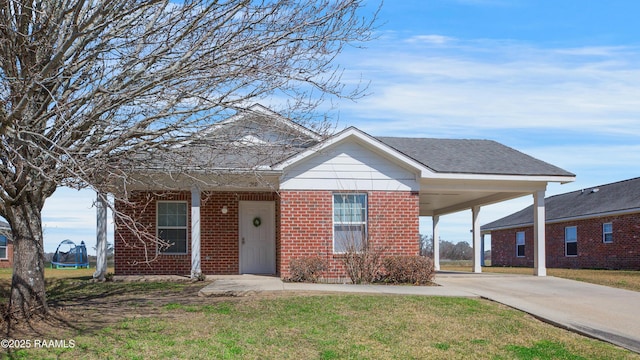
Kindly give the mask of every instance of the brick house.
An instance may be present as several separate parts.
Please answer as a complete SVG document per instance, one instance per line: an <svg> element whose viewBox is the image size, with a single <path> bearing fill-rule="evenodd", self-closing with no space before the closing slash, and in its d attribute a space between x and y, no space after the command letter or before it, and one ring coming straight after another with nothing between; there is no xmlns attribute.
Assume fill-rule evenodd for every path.
<svg viewBox="0 0 640 360"><path fill-rule="evenodd" d="M0 268L13 268L13 244L11 240L11 229L8 223L0 220Z"/></svg>
<svg viewBox="0 0 640 360"><path fill-rule="evenodd" d="M546 262L548 267L563 268L592 268L640 270L640 178L631 179L549 197L546 201ZM531 209L527 208L481 227L482 232L491 234L492 266L532 266L534 261L532 245L532 224Z"/></svg>
<svg viewBox="0 0 640 360"><path fill-rule="evenodd" d="M117 210L136 220L135 226L116 220L115 239L115 275L168 274L277 274L284 278L289 277L289 260L300 257L319 256L328 260L329 268L325 276L331 278L345 278L341 257L348 243L368 241L373 247L383 247L388 255L419 255L419 216L433 216L436 239L438 216L473 208L474 244L479 244L479 227L477 214L481 206L533 193L536 204L542 199L548 182L567 182L575 180L573 174L493 141L374 137L352 127L330 136L322 136L256 104L204 132L201 138L170 153L151 155L145 166L131 174L138 182L128 184L128 201L115 203ZM171 244L168 248L159 248L150 240L156 236ZM480 245L475 248L479 260ZM544 275L542 263L539 275ZM175 164L185 165L178 169Z"/></svg>

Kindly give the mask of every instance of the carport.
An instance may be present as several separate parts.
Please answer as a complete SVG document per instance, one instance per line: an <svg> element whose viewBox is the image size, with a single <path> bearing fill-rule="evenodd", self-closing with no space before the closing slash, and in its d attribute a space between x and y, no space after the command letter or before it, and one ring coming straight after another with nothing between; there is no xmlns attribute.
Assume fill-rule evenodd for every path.
<svg viewBox="0 0 640 360"><path fill-rule="evenodd" d="M433 246L435 268L439 271L439 228L441 216L471 209L472 215L471 222L473 255L473 272L481 273L482 240L479 219L481 207L529 195L533 197L534 225L534 276L546 276L545 251L545 195L548 183L566 183L575 181L574 174L494 141L481 140L399 138L390 138L380 137L379 140L417 161L424 166L421 172L419 196L420 208L420 216L428 216L433 218Z"/></svg>

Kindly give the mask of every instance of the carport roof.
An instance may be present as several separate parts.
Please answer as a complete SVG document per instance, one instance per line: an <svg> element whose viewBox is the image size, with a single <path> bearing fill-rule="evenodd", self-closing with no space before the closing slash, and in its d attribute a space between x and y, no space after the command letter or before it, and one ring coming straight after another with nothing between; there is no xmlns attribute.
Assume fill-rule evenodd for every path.
<svg viewBox="0 0 640 360"><path fill-rule="evenodd" d="M489 140L449 139L392 137L377 137L378 140L421 163L435 172L442 173L477 174L510 175L545 176L575 176L574 174L497 142Z"/></svg>

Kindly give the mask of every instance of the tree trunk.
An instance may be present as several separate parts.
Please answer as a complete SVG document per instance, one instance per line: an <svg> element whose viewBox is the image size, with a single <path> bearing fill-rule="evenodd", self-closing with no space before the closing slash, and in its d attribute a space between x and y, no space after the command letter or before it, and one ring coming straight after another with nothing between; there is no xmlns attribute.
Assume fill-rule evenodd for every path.
<svg viewBox="0 0 640 360"><path fill-rule="evenodd" d="M19 318L28 318L34 315L46 315L48 311L46 297L44 271L44 257L41 209L37 204L24 203L12 206L7 219L11 223L14 248L14 258L11 294L9 308L11 314Z"/></svg>

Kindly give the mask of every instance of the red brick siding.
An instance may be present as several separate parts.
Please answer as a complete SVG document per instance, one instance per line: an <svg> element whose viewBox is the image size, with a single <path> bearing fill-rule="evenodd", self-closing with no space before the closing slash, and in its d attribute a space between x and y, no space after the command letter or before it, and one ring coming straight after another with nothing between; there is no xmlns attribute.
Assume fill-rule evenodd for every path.
<svg viewBox="0 0 640 360"><path fill-rule="evenodd" d="M491 236L491 264L497 266L509 266L532 267L534 264L533 231L533 227L523 228L510 229L507 231L492 231ZM525 231L525 257L516 257L516 232Z"/></svg>
<svg viewBox="0 0 640 360"><path fill-rule="evenodd" d="M333 191L283 191L280 195L273 193L204 192L201 197L201 270L206 274L237 274L239 270L238 223L238 201L276 201L276 265L281 277L288 277L288 265L291 258L318 255L329 259L330 269L326 277L339 278L346 277L339 254L333 254ZM410 192L374 192L368 192L368 221L370 238L374 246L384 247L388 255L419 255L419 221L418 194ZM116 225L115 238L115 274L121 275L177 274L188 275L191 269L190 238L190 225L188 232L188 255L160 254L155 259L156 247L152 242L144 243L128 228L119 221ZM128 201L135 205L130 206L120 202L116 204L117 209L126 213L137 219L141 234L155 235L156 211L156 202L160 200L181 200L191 202L191 193L185 192L159 194L147 192L135 192ZM227 206L227 213L222 215L221 208ZM145 248L149 258L146 262Z"/></svg>
<svg viewBox="0 0 640 360"><path fill-rule="evenodd" d="M280 273L283 278L289 277L289 262L292 258L315 256L326 258L329 264L329 270L325 276L331 278L345 278L346 276L339 254L333 254L333 191L281 191L281 254ZM393 192L371 191L368 193L368 232L373 246L386 248L386 255L419 255L419 211L418 194L411 192Z"/></svg>
<svg viewBox="0 0 640 360"><path fill-rule="evenodd" d="M239 274L238 207L239 201L276 201L276 225L279 220L279 203L278 194L272 193L202 192L201 197L200 219L201 223L201 271L206 274ZM156 257L156 246L150 240L145 243L120 221L116 224L115 237L115 274L120 275L140 275L165 274L188 275L191 271L191 233L190 229L191 213L189 209L188 214L188 234L187 245L189 250L187 254L161 254ZM190 203L192 194L189 191L159 194L148 192L135 192L128 201L135 205L129 206L121 202L116 204L117 209L130 215L137 220L142 234L154 235L156 223L156 202L166 200L182 200ZM276 229L276 248L277 254L279 249L279 229ZM228 210L226 214L221 213L224 205ZM148 255L145 258L145 248ZM278 255L275 261L280 261Z"/></svg>
<svg viewBox="0 0 640 360"><path fill-rule="evenodd" d="M134 192L129 199L129 205L119 201L115 204L116 210L125 213L135 220L136 231L131 229L131 224L125 224L123 220L116 218L116 222L114 238L114 257L115 275L141 275L164 274L186 275L191 273L190 240L191 236L190 225L187 231L187 254L160 254L156 256L156 244L150 239L156 234L156 201L185 201L190 205L191 197L191 192L180 192L159 194L148 192ZM191 214L187 210L187 224L190 224Z"/></svg>
<svg viewBox="0 0 640 360"><path fill-rule="evenodd" d="M589 268L622 269L636 270L640 269L640 213L550 224L546 224L546 265L550 268ZM492 265L499 266L533 266L533 227L492 231L491 237ZM572 257L565 256L564 229L569 226L577 226L577 242L578 256ZM525 258L515 258L515 235L517 231L526 231L525 250ZM604 243L602 237L602 227L604 223L613 223L613 243Z"/></svg>
<svg viewBox="0 0 640 360"><path fill-rule="evenodd" d="M9 241L7 241L6 252L7 258L5 259L0 259L0 268L12 268L13 266L13 243Z"/></svg>
<svg viewBox="0 0 640 360"><path fill-rule="evenodd" d="M239 274L239 201L275 201L276 212L275 216L277 225L279 218L279 199L277 193L247 193L215 192L206 192L202 194L201 209L201 271L206 274ZM276 225L276 264L278 263L279 235L279 230ZM227 213L223 214L221 210L226 205Z"/></svg>

